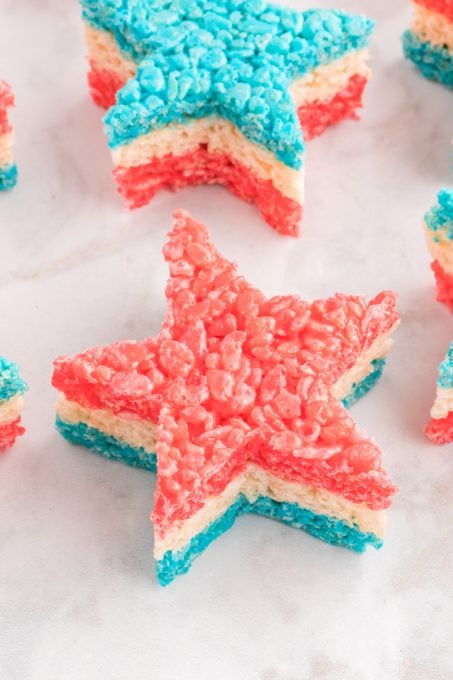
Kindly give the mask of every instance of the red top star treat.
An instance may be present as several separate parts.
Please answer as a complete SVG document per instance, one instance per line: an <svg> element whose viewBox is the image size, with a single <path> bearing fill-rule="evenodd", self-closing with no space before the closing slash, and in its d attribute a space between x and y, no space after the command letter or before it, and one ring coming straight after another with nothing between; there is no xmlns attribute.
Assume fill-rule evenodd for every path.
<svg viewBox="0 0 453 680"><path fill-rule="evenodd" d="M381 466L378 445L359 429L341 402L365 392L376 378L376 368L390 347L389 337L398 322L394 294L386 291L367 304L362 297L339 295L309 303L293 295L268 298L237 274L236 266L217 253L204 226L177 210L172 231L163 252L171 270L166 292L170 307L158 338L94 349L74 358L62 357L56 360L53 382L62 394L58 409L58 428L71 442L82 443L110 457L151 468L154 464L153 453L157 452L158 477L153 516L159 580L164 584L188 569L194 557L231 524L238 515L249 510L274 517L333 543L362 551L367 544L381 545L384 526L383 512L396 489Z"/></svg>

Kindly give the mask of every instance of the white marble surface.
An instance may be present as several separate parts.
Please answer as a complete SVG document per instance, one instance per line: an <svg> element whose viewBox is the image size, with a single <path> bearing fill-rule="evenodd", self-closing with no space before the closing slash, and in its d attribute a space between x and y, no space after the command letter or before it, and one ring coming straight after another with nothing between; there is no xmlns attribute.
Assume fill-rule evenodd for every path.
<svg viewBox="0 0 453 680"><path fill-rule="evenodd" d="M364 10L379 21L372 51L374 70L361 123L345 123L309 145L306 218L300 240L280 238L264 224L253 209L218 188L193 188L176 195L162 193L149 208L127 215L114 191L99 114L86 95L82 34L76 3L68 0L0 0L0 75L13 83L17 95L16 128L20 183L14 192L0 198L0 352L18 360L30 385L25 421L29 432L0 462L0 679L5 680L212 680L450 680L453 676L453 492L453 450L431 446L421 434L434 393L437 365L452 335L452 319L435 300L420 223L438 188L449 183L452 95L420 78L401 58L399 36L410 18L406 0L343 0L347 9ZM403 322L383 380L353 411L358 422L377 438L386 453L386 464L402 489L390 513L391 528L383 550L360 556L332 547L269 520L249 516L209 549L189 573L164 590L157 586L153 573L152 530L148 517L155 487L152 475L109 462L66 444L53 430L54 394L49 384L52 358L123 338L140 338L157 331L165 310L163 291L166 272L160 252L174 207L184 206L209 224L219 248L238 261L244 273L268 294L296 292L309 298L340 291L373 295L385 287L398 290Z"/></svg>

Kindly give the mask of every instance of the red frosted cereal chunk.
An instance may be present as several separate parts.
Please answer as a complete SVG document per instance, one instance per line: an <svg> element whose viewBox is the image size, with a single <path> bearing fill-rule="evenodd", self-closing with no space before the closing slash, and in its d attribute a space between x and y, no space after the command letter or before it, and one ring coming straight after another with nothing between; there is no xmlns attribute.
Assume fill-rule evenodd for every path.
<svg viewBox="0 0 453 680"><path fill-rule="evenodd" d="M299 379L296 390L299 397L302 401L307 401L309 393L315 381L315 375L307 375L305 374Z"/></svg>
<svg viewBox="0 0 453 680"><path fill-rule="evenodd" d="M310 317L310 311L307 309L301 313L297 315L291 323L289 327L290 332L298 334L302 331L308 322Z"/></svg>
<svg viewBox="0 0 453 680"><path fill-rule="evenodd" d="M129 363L133 365L137 365L142 362L147 358L148 352L146 346L141 343L128 343L124 349L124 353L126 358Z"/></svg>
<svg viewBox="0 0 453 680"><path fill-rule="evenodd" d="M181 240L175 238L169 241L165 244L163 248L163 252L165 259L169 262L173 261L177 261L183 257L184 253L184 245Z"/></svg>
<svg viewBox="0 0 453 680"><path fill-rule="evenodd" d="M354 426L352 422L347 418L343 418L325 426L321 429L320 436L321 440L327 443L331 443L338 441L346 440L352 433Z"/></svg>
<svg viewBox="0 0 453 680"><path fill-rule="evenodd" d="M220 289L221 288L228 285L231 281L232 282L236 275L235 267L230 266L216 277L213 282L216 287Z"/></svg>
<svg viewBox="0 0 453 680"><path fill-rule="evenodd" d="M191 467L194 470L200 469L204 465L205 461L205 451L204 447L194 444L190 442L186 442L185 460L187 465Z"/></svg>
<svg viewBox="0 0 453 680"><path fill-rule="evenodd" d="M258 317L250 317L246 325L246 330L249 335L252 336L264 335L273 337L272 334L274 330L276 325L276 321L273 317L265 316Z"/></svg>
<svg viewBox="0 0 453 680"><path fill-rule="evenodd" d="M173 457L171 454L172 450L166 443L160 442L157 446L157 453L159 457L159 474L163 477L167 477L171 478L178 470L177 457L179 453L177 449L173 449Z"/></svg>
<svg viewBox="0 0 453 680"><path fill-rule="evenodd" d="M235 331L226 335L222 340L219 346L221 360L225 370L232 371L238 371L241 365L242 355L242 347L247 335L240 331Z"/></svg>
<svg viewBox="0 0 453 680"><path fill-rule="evenodd" d="M92 377L101 383L109 383L112 377L113 373L109 367L101 365L96 367L92 372Z"/></svg>
<svg viewBox="0 0 453 680"><path fill-rule="evenodd" d="M268 361L272 358L273 354L272 349L268 346L260 346L251 348L251 355L255 358L259 360L264 362Z"/></svg>
<svg viewBox="0 0 453 680"><path fill-rule="evenodd" d="M172 262L169 263L169 267L171 275L175 277L191 277L194 272L194 267L186 260L181 260L183 259Z"/></svg>
<svg viewBox="0 0 453 680"><path fill-rule="evenodd" d="M323 338L314 336L306 336L304 339L304 346L312 352L314 353L318 353L322 355L326 347L326 342Z"/></svg>
<svg viewBox="0 0 453 680"><path fill-rule="evenodd" d="M238 381L247 381L251 386L255 386L260 383L261 375L261 371L258 366L256 369L252 369L252 364L250 358L246 356L241 356L238 369L235 372L235 376Z"/></svg>
<svg viewBox="0 0 453 680"><path fill-rule="evenodd" d="M205 364L207 369L215 369L220 367L221 365L221 357L219 353L217 352L210 352L206 357Z"/></svg>
<svg viewBox="0 0 453 680"><path fill-rule="evenodd" d="M73 371L75 376L80 379L89 381L92 380L92 375L93 369L91 365L83 358L75 358L73 365Z"/></svg>
<svg viewBox="0 0 453 680"><path fill-rule="evenodd" d="M231 411L236 414L243 413L251 409L251 408L255 402L256 396L255 390L249 385L242 382L240 382L235 385L233 398L231 400Z"/></svg>
<svg viewBox="0 0 453 680"><path fill-rule="evenodd" d="M306 418L313 421L316 421L318 424L323 425L332 418L333 413L331 408L327 402L322 400L316 401L310 401L306 403L304 409Z"/></svg>
<svg viewBox="0 0 453 680"><path fill-rule="evenodd" d="M181 412L181 416L189 423L201 423L207 420L209 414L207 410L201 406L191 406L184 408Z"/></svg>
<svg viewBox="0 0 453 680"><path fill-rule="evenodd" d="M213 257L208 247L206 247L199 243L191 242L186 247L186 251L188 256L197 267L206 267L213 261Z"/></svg>
<svg viewBox="0 0 453 680"><path fill-rule="evenodd" d="M186 329L181 337L184 344L188 347L195 357L200 357L204 355L207 350L207 333L203 323L198 321L190 324Z"/></svg>
<svg viewBox="0 0 453 680"><path fill-rule="evenodd" d="M210 301L210 312L211 316L215 318L223 315L226 309L226 305L224 301L220 299L214 299Z"/></svg>
<svg viewBox="0 0 453 680"><path fill-rule="evenodd" d="M153 388L151 381L145 375L130 373L131 374L121 373L117 373L110 379L110 386L113 392L114 392L119 396L123 394L133 394L139 397L145 396L151 393Z"/></svg>
<svg viewBox="0 0 453 680"><path fill-rule="evenodd" d="M236 330L237 326L236 319L233 314L227 313L222 317L211 322L208 328L208 333L211 335L220 337L225 336L232 332Z"/></svg>
<svg viewBox="0 0 453 680"><path fill-rule="evenodd" d="M306 332L316 335L320 337L324 337L329 334L334 332L334 327L324 322L325 321L321 322L312 320L307 323Z"/></svg>
<svg viewBox="0 0 453 680"><path fill-rule="evenodd" d="M257 299L256 292L252 290L246 290L238 295L236 302L236 306L239 314L244 315L251 312L253 309L257 310L257 306L258 304Z"/></svg>
<svg viewBox="0 0 453 680"><path fill-rule="evenodd" d="M277 348L278 352L283 356L290 355L297 355L299 351L299 344L295 342L285 342L279 344Z"/></svg>
<svg viewBox="0 0 453 680"><path fill-rule="evenodd" d="M302 442L299 436L298 436L293 432L287 431L283 431L285 432L280 432L272 436L270 440L270 446L277 450L285 452L289 451L293 451L301 446Z"/></svg>
<svg viewBox="0 0 453 680"><path fill-rule="evenodd" d="M270 404L266 404L263 408L263 413L265 418L265 422L272 428L279 431L282 431L288 429L285 423L276 411Z"/></svg>
<svg viewBox="0 0 453 680"><path fill-rule="evenodd" d="M347 318L345 309L342 307L333 310L326 313L326 321L337 329L343 329L345 326Z"/></svg>
<svg viewBox="0 0 453 680"><path fill-rule="evenodd" d="M195 358L192 352L182 343L172 340L164 340L159 347L159 361L164 370L172 377L180 376L184 377L189 374L195 362Z"/></svg>
<svg viewBox="0 0 453 680"><path fill-rule="evenodd" d="M303 440L307 443L311 443L316 442L319 438L321 431L321 427L320 423L315 420L307 420L303 421L299 431L302 436Z"/></svg>
<svg viewBox="0 0 453 680"><path fill-rule="evenodd" d="M234 378L229 372L219 369L209 369L206 374L209 390L213 398L219 401L227 401L231 399L233 395L234 385Z"/></svg>
<svg viewBox="0 0 453 680"><path fill-rule="evenodd" d="M301 412L301 402L299 397L295 394L293 394L287 390L281 390L277 395L273 401L275 408L282 418L289 419L299 416Z"/></svg>
<svg viewBox="0 0 453 680"><path fill-rule="evenodd" d="M181 305L182 309L180 310L183 315L185 310L185 315L188 320L194 321L199 320L203 318L208 315L210 308L210 303L208 299L206 299L189 306L186 302ZM186 308L184 311L184 306Z"/></svg>
<svg viewBox="0 0 453 680"><path fill-rule="evenodd" d="M235 449L241 447L245 443L246 439L246 435L245 431L241 428L231 428L231 432L228 435L226 442L227 446L231 449Z"/></svg>
<svg viewBox="0 0 453 680"><path fill-rule="evenodd" d="M344 457L349 463L356 473L367 472L375 467L379 459L379 451L376 446L369 442L364 442L362 441L348 448L344 453Z"/></svg>
<svg viewBox="0 0 453 680"><path fill-rule="evenodd" d="M252 337L248 340L248 346L252 349L258 347L262 347L267 346L271 344L273 340L273 334L269 333L262 332Z"/></svg>

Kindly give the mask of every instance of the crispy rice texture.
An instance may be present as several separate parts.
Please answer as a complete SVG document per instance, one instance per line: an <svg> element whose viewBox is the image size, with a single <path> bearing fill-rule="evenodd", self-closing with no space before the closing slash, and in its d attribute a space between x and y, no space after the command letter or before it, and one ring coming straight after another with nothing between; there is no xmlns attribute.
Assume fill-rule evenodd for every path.
<svg viewBox="0 0 453 680"><path fill-rule="evenodd" d="M114 172L119 191L129 207L134 208L146 205L160 188L169 188L175 190L191 185L202 184L221 184L245 201L255 203L265 220L280 233L297 237L299 233L299 226L302 215L302 207L298 202L283 195L276 189L271 181L260 179L243 164L220 153L209 153L203 147L196 151L177 156L169 155L154 159L146 165L128 168L117 167Z"/></svg>
<svg viewBox="0 0 453 680"><path fill-rule="evenodd" d="M18 437L24 434L25 430L22 426L19 418L18 418L12 422L0 425L0 453L11 447L15 442Z"/></svg>

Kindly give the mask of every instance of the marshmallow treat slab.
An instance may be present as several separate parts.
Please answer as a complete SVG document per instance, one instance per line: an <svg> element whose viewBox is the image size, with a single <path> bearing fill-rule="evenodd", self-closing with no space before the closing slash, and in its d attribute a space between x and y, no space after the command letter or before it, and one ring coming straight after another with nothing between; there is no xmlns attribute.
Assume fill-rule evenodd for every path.
<svg viewBox="0 0 453 680"><path fill-rule="evenodd" d="M171 273L166 288L168 311L159 336L139 342L124 342L92 349L76 357L59 357L55 362L53 384L61 394L57 408L57 428L65 438L112 459L158 472L153 518L158 581L165 585L189 568L195 558L245 511L273 517L333 544L361 552L369 545L380 548L385 528L385 512L396 489L381 465L379 450L375 442L357 427L342 402L348 403L365 393L374 383L391 344L391 335L398 322L394 294L386 291L367 303L361 297L340 295L310 303L292 295L267 298L237 273L236 266L216 251L206 228L181 210L175 213L173 228L163 252Z"/></svg>

